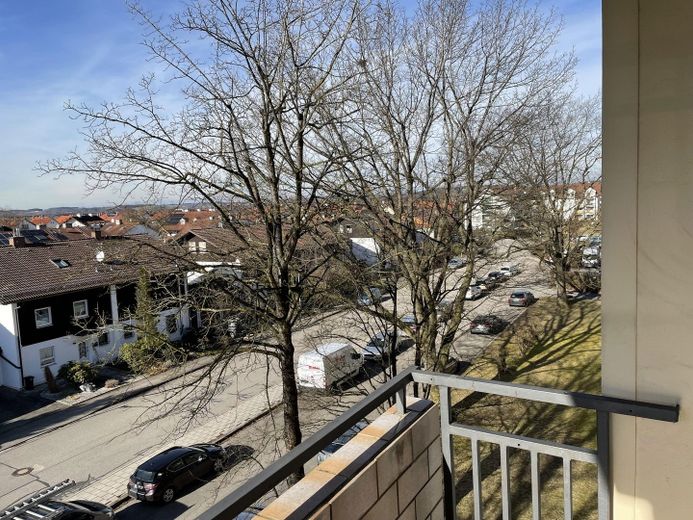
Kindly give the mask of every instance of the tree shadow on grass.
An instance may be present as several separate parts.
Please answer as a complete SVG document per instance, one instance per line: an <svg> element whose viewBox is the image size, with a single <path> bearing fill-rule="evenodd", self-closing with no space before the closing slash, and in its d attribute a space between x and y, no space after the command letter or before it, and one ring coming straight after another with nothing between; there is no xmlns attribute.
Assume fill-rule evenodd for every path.
<svg viewBox="0 0 693 520"><path fill-rule="evenodd" d="M596 393L600 388L599 337L601 328L598 304L584 302L567 307L559 304L552 309L546 304L538 312L554 311L540 317L530 312L515 324L514 329L492 344L484 358L473 365L467 374L488 379ZM596 443L596 414L591 411L476 393L471 393L456 402L453 408L453 416L456 422L574 446L594 448ZM500 451L497 445L482 443L480 466L486 518L501 517ZM562 517L563 500L562 459L542 455L540 459L540 479L543 483L542 505L547 518ZM511 449L511 500L514 518L528 514L531 509L531 490L529 453ZM471 460L468 440L455 438L456 466L456 495L460 504L460 518L470 517L473 506ZM591 518L596 512L596 468L581 467L574 470L575 493L575 518Z"/></svg>

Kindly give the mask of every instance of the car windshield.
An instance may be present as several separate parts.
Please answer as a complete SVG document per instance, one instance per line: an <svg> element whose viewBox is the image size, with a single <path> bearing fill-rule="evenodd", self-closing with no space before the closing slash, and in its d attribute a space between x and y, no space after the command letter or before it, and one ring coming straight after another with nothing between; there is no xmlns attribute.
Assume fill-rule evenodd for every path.
<svg viewBox="0 0 693 520"><path fill-rule="evenodd" d="M135 473L135 478L140 481L149 483L154 482L156 476L156 472L149 471L138 469Z"/></svg>
<svg viewBox="0 0 693 520"><path fill-rule="evenodd" d="M515 292L510 296L513 298L524 298L526 294L527 293L521 292Z"/></svg>

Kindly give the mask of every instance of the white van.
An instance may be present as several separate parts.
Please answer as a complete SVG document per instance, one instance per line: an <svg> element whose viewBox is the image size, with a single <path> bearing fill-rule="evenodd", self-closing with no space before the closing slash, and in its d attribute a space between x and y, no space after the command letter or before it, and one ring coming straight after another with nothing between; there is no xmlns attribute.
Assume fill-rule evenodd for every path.
<svg viewBox="0 0 693 520"><path fill-rule="evenodd" d="M520 267L516 264L508 264L500 267L499 270L501 272L508 277L511 277L516 275L520 273L521 271Z"/></svg>
<svg viewBox="0 0 693 520"><path fill-rule="evenodd" d="M313 350L300 355L298 361L297 376L299 386L308 388L329 389L339 382L348 377L358 374L364 363L363 358L351 345L344 343L329 343L320 346Z"/></svg>

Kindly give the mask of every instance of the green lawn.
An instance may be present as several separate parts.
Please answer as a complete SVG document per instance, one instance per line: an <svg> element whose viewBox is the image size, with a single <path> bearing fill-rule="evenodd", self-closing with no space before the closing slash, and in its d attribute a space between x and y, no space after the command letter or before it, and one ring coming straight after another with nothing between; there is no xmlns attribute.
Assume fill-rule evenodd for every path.
<svg viewBox="0 0 693 520"><path fill-rule="evenodd" d="M507 331L492 343L484 356L468 369L465 375L562 389L600 393L601 309L599 302L587 301L566 305L554 299L546 299L534 305ZM595 412L459 391L455 391L452 397L454 418L460 423L578 446L595 448L596 418ZM542 518L553 519L563 518L563 495L562 460L551 457L540 457L540 466L542 481ZM481 443L482 484L485 519L501 518L499 451L494 445ZM511 450L510 460L511 470L513 518L531 518L531 498L529 453ZM596 467L581 463L573 463L573 497L574 519L596 518ZM468 440L456 437L454 445L457 483L458 518L472 518L471 457Z"/></svg>

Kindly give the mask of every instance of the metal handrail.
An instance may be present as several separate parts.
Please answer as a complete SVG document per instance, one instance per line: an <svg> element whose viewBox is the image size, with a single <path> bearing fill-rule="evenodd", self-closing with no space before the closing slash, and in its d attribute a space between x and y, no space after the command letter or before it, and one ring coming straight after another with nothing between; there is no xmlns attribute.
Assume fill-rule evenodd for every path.
<svg viewBox="0 0 693 520"><path fill-rule="evenodd" d="M585 393L554 389L536 386L445 374L414 370L412 376L415 382L482 393L579 408L590 409L600 412L612 413L668 422L677 422L679 415L679 405L672 406Z"/></svg>
<svg viewBox="0 0 693 520"><path fill-rule="evenodd" d="M608 439L608 429L604 430L603 421L611 413L615 413L668 422L678 422L679 406L664 405L583 393L550 389L541 387L486 380L469 377L427 372L411 367L385 383L368 396L262 471L247 481L200 516L200 520L229 520L234 518L299 469L330 443L389 399L396 396L400 410L405 412L404 393L408 384L414 382L445 387L446 391L441 393L441 422L446 423L445 430L451 423L449 413L449 389L453 388L553 404L597 410L599 420L598 445L602 446L605 433ZM604 464L604 453L608 453L608 449L599 453L600 464ZM447 475L446 489L450 486L451 475ZM445 457L446 447L444 442L443 450Z"/></svg>

